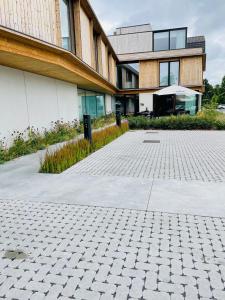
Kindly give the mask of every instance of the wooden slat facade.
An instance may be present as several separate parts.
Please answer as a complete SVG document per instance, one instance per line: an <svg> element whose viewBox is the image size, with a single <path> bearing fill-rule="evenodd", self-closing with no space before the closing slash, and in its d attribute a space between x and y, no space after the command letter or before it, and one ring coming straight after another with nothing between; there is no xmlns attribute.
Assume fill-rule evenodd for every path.
<svg viewBox="0 0 225 300"><path fill-rule="evenodd" d="M180 61L179 80L179 85L190 87L203 87L203 57L201 56L190 57L185 57L170 59L172 58L158 60L154 60L140 61L139 80L139 85L140 89L152 89L159 88L160 82L159 84L160 76L160 62L171 61Z"/></svg>
<svg viewBox="0 0 225 300"><path fill-rule="evenodd" d="M61 47L61 35L60 12L60 0L0 0L0 25L17 31L41 40L57 46ZM94 30L99 36L98 41L98 67L99 73L112 83L116 83L116 72L114 70L109 70L109 66L115 66L109 62L110 55L115 62L118 59L110 44L87 0L70 0L73 8L72 14L73 24L75 32L75 43L74 47L76 55L95 70L97 65L93 37Z"/></svg>
<svg viewBox="0 0 225 300"><path fill-rule="evenodd" d="M58 28L57 21L56 12L58 8L57 5L57 0L15 0L0 0L0 25L7 27L26 34L37 38L55 45L57 45L59 41L57 36L58 32Z"/></svg>

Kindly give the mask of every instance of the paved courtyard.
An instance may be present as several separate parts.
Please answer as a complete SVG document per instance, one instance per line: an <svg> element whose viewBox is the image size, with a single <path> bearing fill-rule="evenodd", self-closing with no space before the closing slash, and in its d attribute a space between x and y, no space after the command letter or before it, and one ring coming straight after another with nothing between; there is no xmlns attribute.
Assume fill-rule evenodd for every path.
<svg viewBox="0 0 225 300"><path fill-rule="evenodd" d="M141 131L128 133L60 175L37 174L41 152L0 166L0 299L24 300L29 299L72 299L163 300L225 300L225 136L224 132L149 132ZM161 143L142 143L146 140L159 140Z"/></svg>

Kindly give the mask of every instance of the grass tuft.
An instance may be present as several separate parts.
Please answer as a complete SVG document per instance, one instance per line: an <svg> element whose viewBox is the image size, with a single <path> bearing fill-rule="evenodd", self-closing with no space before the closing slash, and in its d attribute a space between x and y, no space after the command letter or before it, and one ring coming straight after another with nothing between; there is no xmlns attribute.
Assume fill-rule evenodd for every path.
<svg viewBox="0 0 225 300"><path fill-rule="evenodd" d="M61 173L86 157L90 154L96 151L112 141L117 138L124 133L129 130L128 122L123 122L120 128L115 125L93 133L92 138L92 143L90 144L88 140L82 139L75 142L70 142L66 144L60 148L56 150L51 152L47 151L46 155L41 163L40 170L41 173L48 173L57 174Z"/></svg>

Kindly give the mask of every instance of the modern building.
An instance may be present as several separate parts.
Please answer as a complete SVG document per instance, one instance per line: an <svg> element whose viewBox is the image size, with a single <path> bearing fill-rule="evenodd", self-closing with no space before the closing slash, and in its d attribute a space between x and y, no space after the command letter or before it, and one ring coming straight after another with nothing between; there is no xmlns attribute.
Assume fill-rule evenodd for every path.
<svg viewBox="0 0 225 300"><path fill-rule="evenodd" d="M140 111L155 111L154 108L159 106L159 101L164 114L171 114L181 110L192 113L197 111L201 105L201 95L204 91L203 78L203 73L206 67L205 40L204 36L192 37L188 37L188 28L177 28L161 30L153 30L150 24L141 25L117 28L113 35L108 37L119 59L119 64L127 65L135 63L138 65L139 75L139 87L135 89L133 88L123 88L124 97L135 95L137 100L139 99L139 107ZM157 91L172 85L185 87L197 92L190 96L190 93L182 95L182 101L177 97L171 94L165 95L157 95Z"/></svg>
<svg viewBox="0 0 225 300"><path fill-rule="evenodd" d="M146 108L153 109L153 93L168 85L177 84L203 92L203 82L202 78L205 65L204 39L200 37L187 38L187 28L183 28L161 31L153 31L150 24L116 29L116 34L108 38L104 32L88 0L43 0L27 1L1 0L0 5L0 105L0 140L6 137L6 142L10 141L13 132L23 132L31 126L40 130L51 127L52 122L59 120L66 122L81 119L83 114L88 112L93 118L113 112L115 105L115 101L121 102L124 114L133 113Z"/></svg>
<svg viewBox="0 0 225 300"><path fill-rule="evenodd" d="M93 10L87 0L44 0L26 1L2 0L0 4L0 88L1 92L0 99L0 140L6 137L6 142L14 131L22 132L32 126L40 129L49 128L54 121L61 120L68 122L81 117L83 113L89 113L94 117L103 115L112 112L112 97L117 93L116 81L117 73L116 66L118 59Z"/></svg>

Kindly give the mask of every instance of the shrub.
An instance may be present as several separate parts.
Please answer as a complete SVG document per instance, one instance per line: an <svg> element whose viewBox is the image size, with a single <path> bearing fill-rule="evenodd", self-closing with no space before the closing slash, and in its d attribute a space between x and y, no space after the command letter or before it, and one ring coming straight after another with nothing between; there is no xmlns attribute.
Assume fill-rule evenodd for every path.
<svg viewBox="0 0 225 300"><path fill-rule="evenodd" d="M199 115L193 116L186 115L176 116L162 117L158 119L150 119L142 116L136 117L132 117L128 118L130 129L151 129L174 130L209 130L214 129L221 130L225 130L225 115L217 112L214 110L206 110L197 114Z"/></svg>
<svg viewBox="0 0 225 300"><path fill-rule="evenodd" d="M8 148L6 147L4 142L0 140L0 164L27 154L30 154L46 148L47 147L54 144L59 143L73 139L79 134L83 132L83 128L82 124L75 120L71 122L64 123L61 119L57 121L52 123L51 129L48 130L44 128L41 132L33 127L29 128L22 133L14 131L12 135L12 145ZM92 127L93 129L105 126L115 122L115 116L112 114L110 115L92 120Z"/></svg>
<svg viewBox="0 0 225 300"><path fill-rule="evenodd" d="M45 173L53 173L57 174L62 172L72 166L86 157L90 154L101 148L115 139L124 133L129 129L128 122L123 122L120 128L115 125L93 133L92 138L92 143L90 144L87 140L83 139L79 140L75 142L70 142L56 150L52 152L47 151L46 155L41 163L40 172Z"/></svg>

